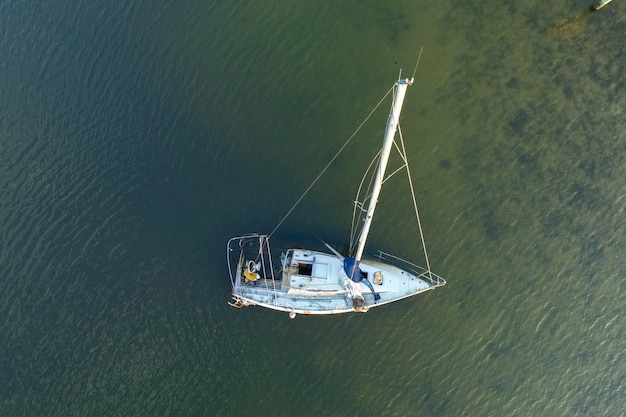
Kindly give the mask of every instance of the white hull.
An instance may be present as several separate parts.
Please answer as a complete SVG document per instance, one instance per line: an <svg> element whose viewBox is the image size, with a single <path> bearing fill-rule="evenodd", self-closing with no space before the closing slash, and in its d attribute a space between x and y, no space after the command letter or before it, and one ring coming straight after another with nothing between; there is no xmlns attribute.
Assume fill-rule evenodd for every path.
<svg viewBox="0 0 626 417"><path fill-rule="evenodd" d="M233 297L237 306L248 306L255 305L271 309L295 314L312 315L318 315L335 314L355 312L366 312L371 308L386 304L419 294L435 288L431 286L419 291L393 297L386 297L374 302L373 297L366 297L366 305L362 306L358 310L353 307L352 303L345 294L333 296L301 297L290 296L285 293L277 293L275 297L269 295L267 291L265 294L259 293L255 294L245 290L237 291L233 291Z"/></svg>

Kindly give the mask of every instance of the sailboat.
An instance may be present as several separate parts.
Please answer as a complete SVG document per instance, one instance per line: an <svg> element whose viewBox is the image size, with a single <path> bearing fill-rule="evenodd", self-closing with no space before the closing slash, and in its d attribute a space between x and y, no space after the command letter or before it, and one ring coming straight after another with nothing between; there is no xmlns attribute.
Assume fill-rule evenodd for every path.
<svg viewBox="0 0 626 417"><path fill-rule="evenodd" d="M270 234L253 233L231 238L227 244L227 258L233 299L229 304L234 307L259 306L289 313L290 319L299 315L319 315L360 312L432 290L446 284L445 280L431 271L425 245L403 140L399 124L400 115L407 89L413 82L414 78L404 78L400 76L386 95L392 95L392 102L381 150L371 167L377 165L371 176L375 176L369 192L359 201L363 180L355 202L355 214L363 221L352 223L361 225L353 235L355 244L346 257L329 244L324 244L329 251L300 248L290 248L275 256L270 247ZM394 144L402 159L408 177L425 259L427 267L423 267L380 250L377 257L370 259L363 256L382 186L386 179L387 166ZM394 140L398 131L401 141L400 145Z"/></svg>

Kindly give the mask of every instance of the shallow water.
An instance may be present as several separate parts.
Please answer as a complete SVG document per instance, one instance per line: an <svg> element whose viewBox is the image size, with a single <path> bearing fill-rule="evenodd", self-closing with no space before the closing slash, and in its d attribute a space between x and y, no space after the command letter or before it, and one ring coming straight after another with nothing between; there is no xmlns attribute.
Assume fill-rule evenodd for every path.
<svg viewBox="0 0 626 417"><path fill-rule="evenodd" d="M626 408L624 345L626 218L625 17L622 3L613 2L598 13L586 13L589 4L565 2L427 2L387 1L320 5L283 2L179 2L169 6L156 1L75 3L60 1L0 2L0 93L0 416L57 415L239 415L534 416L538 415L617 416ZM269 232L389 87L402 67L409 74L421 45L424 51L415 82L407 95L402 121L432 267L449 282L440 290L361 315L288 319L286 315L254 308L236 310L228 307L229 289L224 253L227 238L250 231ZM276 234L278 239L295 240L319 236L341 245L348 242L352 198L365 167L380 145L387 109L377 114ZM383 190L368 250L380 248L408 258L417 251L416 232L406 225L413 207L384 202L406 201L406 189L395 184Z"/></svg>

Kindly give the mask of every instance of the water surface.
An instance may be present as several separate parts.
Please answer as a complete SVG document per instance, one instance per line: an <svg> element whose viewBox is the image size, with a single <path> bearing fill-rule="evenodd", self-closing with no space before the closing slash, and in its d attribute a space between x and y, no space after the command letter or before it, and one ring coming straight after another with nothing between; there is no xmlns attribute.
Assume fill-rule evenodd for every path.
<svg viewBox="0 0 626 417"><path fill-rule="evenodd" d="M539 415L616 416L625 408L624 322L626 133L625 22L623 7L618 1L591 15L585 2L417 2L403 1L293 4L289 2L82 2L0 1L0 192L0 415L180 416L211 415L534 416ZM361 315L289 319L284 314L252 308L230 309L224 246L229 237L250 231L269 232L390 86L400 70L411 72L420 46L425 48L414 85L409 90L402 118L431 264L450 283L440 290ZM347 244L352 198L364 169L380 145L387 109L378 114L275 235L289 241L317 236ZM400 183L384 188L368 250L383 249L408 258L418 255L417 234L409 222L413 210Z"/></svg>

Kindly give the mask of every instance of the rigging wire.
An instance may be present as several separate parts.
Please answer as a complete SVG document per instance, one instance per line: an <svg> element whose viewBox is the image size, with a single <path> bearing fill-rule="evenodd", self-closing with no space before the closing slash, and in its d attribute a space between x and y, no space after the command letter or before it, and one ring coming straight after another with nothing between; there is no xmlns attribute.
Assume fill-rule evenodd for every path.
<svg viewBox="0 0 626 417"><path fill-rule="evenodd" d="M371 195L366 194L362 197L362 201L359 201L365 180L369 175L369 183L366 190L370 190L374 179L374 175L369 173L371 172L373 165L379 161L382 148L371 161L362 178L357 191L354 203L353 213L351 225L350 240L349 251L351 257L357 238L356 230L358 225L357 218L357 211L366 212L365 205Z"/></svg>
<svg viewBox="0 0 626 417"><path fill-rule="evenodd" d="M395 83L387 92L365 119L343 145L313 181L296 201L268 236L268 240L271 237L293 211L301 201L308 193L336 159L347 146L360 130L391 92L395 86Z"/></svg>
<svg viewBox="0 0 626 417"><path fill-rule="evenodd" d="M368 193L362 196L362 202L360 199L361 194L365 180L369 175L369 184L365 190L367 191L371 190L373 181L374 181L375 172L369 173L374 164L378 162L380 158L381 150L377 154L371 162L364 174L355 197L353 212L349 246L351 254L355 247L357 239L361 235L357 235L357 228L358 224L357 219L357 215L359 212L367 212L365 206L371 197L371 193ZM405 156L403 156L394 139L394 144L405 165L403 165L383 179L382 184L383 184L406 166L407 161Z"/></svg>
<svg viewBox="0 0 626 417"><path fill-rule="evenodd" d="M416 73L418 68L422 53L424 48L423 49L423 45L420 49L420 51L417 60L414 70L413 74L412 75L412 79L414 79Z"/></svg>
<svg viewBox="0 0 626 417"><path fill-rule="evenodd" d="M409 165L407 160L405 147L402 133L399 123L398 125L398 129L402 151L402 155L404 160L411 192L412 199L417 220L422 245L429 277L431 283L434 282L433 279L428 256L424 237L417 204L411 175Z"/></svg>

